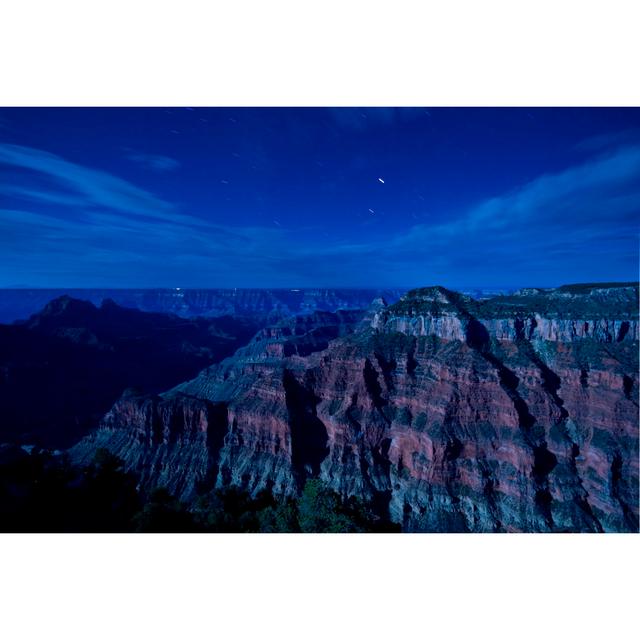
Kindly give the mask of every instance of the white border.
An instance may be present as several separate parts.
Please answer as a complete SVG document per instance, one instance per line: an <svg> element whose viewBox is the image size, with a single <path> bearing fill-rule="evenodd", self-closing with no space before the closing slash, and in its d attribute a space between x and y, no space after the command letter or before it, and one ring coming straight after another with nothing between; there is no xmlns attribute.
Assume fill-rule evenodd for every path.
<svg viewBox="0 0 640 640"><path fill-rule="evenodd" d="M608 638L629 637L637 624L638 537L631 535L352 535L299 535L289 535L3 536L0 540L1 592L3 637L17 640L39 638L109 640L116 638L292 638L481 638L502 639Z"/></svg>
<svg viewBox="0 0 640 640"><path fill-rule="evenodd" d="M0 8L0 105L186 105L395 105L523 105L636 106L640 104L637 61L640 57L638 32L640 5L634 0L537 0L531 3L508 0L393 1L315 0L223 1L197 0L118 0L88 2L84 0L21 0Z"/></svg>

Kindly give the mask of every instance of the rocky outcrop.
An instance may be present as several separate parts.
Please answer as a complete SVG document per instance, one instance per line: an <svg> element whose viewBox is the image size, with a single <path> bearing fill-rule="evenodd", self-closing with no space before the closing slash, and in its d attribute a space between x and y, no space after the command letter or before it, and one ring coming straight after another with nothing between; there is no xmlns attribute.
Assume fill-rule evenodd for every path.
<svg viewBox="0 0 640 640"><path fill-rule="evenodd" d="M503 341L513 341L521 339L566 342L587 338L602 342L638 341L639 337L638 308L638 286L611 287L564 291L563 288L546 291L536 289L520 291L511 296L500 296L487 300L478 301L438 286L412 291L395 304L379 310L372 320L372 327L380 331L403 333L416 336L434 335L446 340L465 340L469 322L475 320L480 322L491 338Z"/></svg>
<svg viewBox="0 0 640 640"><path fill-rule="evenodd" d="M254 493L267 488L278 494L294 495L297 490L297 468L304 470L308 456L318 456L315 451L317 423L307 426L308 397L288 371L286 364L291 361L304 362L304 356L326 349L330 340L350 334L362 319L362 311L346 311L334 313L319 312L286 320L273 327L259 331L250 343L220 365L206 369L196 378L159 397L127 395L119 400L103 420L99 429L72 449L72 454L78 462L90 462L97 448L106 447L124 459L130 468L141 474L141 487L168 486L183 500L193 500L198 487L240 486ZM198 428L193 427L193 419L185 421L183 406L199 406ZM184 449L197 464L176 464L184 459ZM165 461L164 473L158 472L158 457ZM215 415L215 427L210 417Z"/></svg>
<svg viewBox="0 0 640 640"><path fill-rule="evenodd" d="M265 488L279 494L294 495L308 477L319 477L342 495L356 495L371 502L380 515L402 524L404 531L638 531L638 353L637 328L637 289L607 286L615 301L603 315L600 293L554 290L478 302L440 288L414 291L394 306L380 302L365 317L370 327L354 318L342 323L329 316L264 331L235 355L158 398L124 397L103 420L100 430L71 450L74 457L86 460L98 446L106 446L142 474L142 488L165 484L186 501L214 487L237 486L254 493ZM604 333L526 332L528 313L553 322L606 321L611 340ZM610 329L628 321L629 330L618 341Z"/></svg>

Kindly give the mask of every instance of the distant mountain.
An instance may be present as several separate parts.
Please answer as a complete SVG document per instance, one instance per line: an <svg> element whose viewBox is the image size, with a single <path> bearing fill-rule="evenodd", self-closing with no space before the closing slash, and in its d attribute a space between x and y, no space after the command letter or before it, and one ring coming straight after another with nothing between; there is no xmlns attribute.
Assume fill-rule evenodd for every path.
<svg viewBox="0 0 640 640"><path fill-rule="evenodd" d="M24 319L35 313L52 300L65 295L99 305L107 298L121 306L149 312L169 313L188 318L193 317L246 316L263 321L268 318L272 321L291 315L316 311L334 311L340 309L365 309L375 297L382 296L389 302L394 302L403 294L404 290L360 289L166 289L0 289L0 322L7 323Z"/></svg>
<svg viewBox="0 0 640 640"><path fill-rule="evenodd" d="M100 427L69 452L77 463L89 462L104 447L123 459L127 467L139 473L144 491L166 486L176 497L191 503L211 491L234 487L258 496L263 489L281 496L297 496L310 479L318 479L342 496L366 500L382 519L389 519L409 531L638 531L638 284L614 283L525 290L480 301L440 286L413 290L393 305L378 299L365 316L316 313L262 330L232 357L203 370L198 376L163 393L122 397L105 416Z"/></svg>
<svg viewBox="0 0 640 640"><path fill-rule="evenodd" d="M121 307L106 299L99 308L89 302L64 296L47 303L44 309L18 325L0 325L0 442L10 441L61 448L69 446L98 424L101 417L126 388L135 387L142 391L154 393L191 377L203 368L231 354L250 339L262 325L248 318L185 319L172 315L145 312Z"/></svg>

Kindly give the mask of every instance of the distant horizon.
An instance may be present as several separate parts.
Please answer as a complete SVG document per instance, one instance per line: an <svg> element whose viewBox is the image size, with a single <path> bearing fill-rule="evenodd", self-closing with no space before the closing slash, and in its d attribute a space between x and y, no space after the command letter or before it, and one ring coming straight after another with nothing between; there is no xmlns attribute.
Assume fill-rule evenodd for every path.
<svg viewBox="0 0 640 640"><path fill-rule="evenodd" d="M416 289L439 286L453 290L465 290L470 289L491 291L492 290L515 290L531 288L554 289L566 286L581 285L640 285L640 279L634 280L590 281L589 280L564 282L556 285L525 284L521 285L489 285L445 285L437 283L431 283L409 286L306 286L205 286L117 286L100 285L94 286L37 286L15 285L0 286L0 290L71 290L83 291L100 290L128 291L155 290L189 291L200 290L221 290L225 291L238 290L266 290L289 291L327 290L364 291L387 290L404 290L408 291Z"/></svg>

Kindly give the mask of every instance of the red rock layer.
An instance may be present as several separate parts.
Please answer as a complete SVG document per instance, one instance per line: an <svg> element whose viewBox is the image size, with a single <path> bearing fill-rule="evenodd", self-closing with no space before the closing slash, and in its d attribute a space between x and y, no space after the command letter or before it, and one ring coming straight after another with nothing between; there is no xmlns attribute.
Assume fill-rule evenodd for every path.
<svg viewBox="0 0 640 640"><path fill-rule="evenodd" d="M380 513L403 525L405 531L636 531L638 527L638 404L637 341L601 342L589 337L578 340L497 340L485 329L467 321L460 336L440 327L442 335L417 335L394 322L391 327L379 323L327 341L318 340L319 325L306 326L303 332L268 331L234 356L157 399L125 398L106 417L100 430L73 450L75 456L85 459L99 446L107 446L143 475L143 486L166 485L187 501L208 488L235 485L253 492L266 488L280 494L296 494L306 477L320 477L338 492L371 500Z"/></svg>

